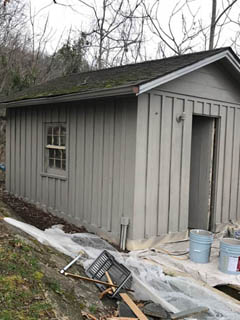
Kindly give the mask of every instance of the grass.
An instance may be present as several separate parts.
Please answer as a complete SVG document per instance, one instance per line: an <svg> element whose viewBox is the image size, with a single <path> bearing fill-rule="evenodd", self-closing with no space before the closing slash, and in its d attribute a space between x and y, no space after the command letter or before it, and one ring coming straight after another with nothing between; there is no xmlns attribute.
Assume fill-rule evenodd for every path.
<svg viewBox="0 0 240 320"><path fill-rule="evenodd" d="M44 276L41 272L38 262L38 259L31 247L30 247L21 240L6 236L3 240L0 241L0 320L31 320L52 319L56 317L53 309L46 297L46 290L48 289L44 281ZM60 287L55 285L54 288L49 287L56 292L58 289L60 293Z"/></svg>
<svg viewBox="0 0 240 320"><path fill-rule="evenodd" d="M47 280L46 282L49 288L56 293L61 295L62 293L63 295L63 291L62 291L59 283L55 280Z"/></svg>
<svg viewBox="0 0 240 320"><path fill-rule="evenodd" d="M50 320L61 319L65 318L82 320L82 312L92 313L97 317L108 312L110 316L114 307L111 300L104 306L98 303L98 292L94 284L82 283L73 279L67 279L57 272L65 265L69 262L69 258L49 247L41 245L35 240L22 233L19 234L17 230L10 228L0 220L0 320ZM78 266L73 266L73 272L79 273L82 270Z"/></svg>
<svg viewBox="0 0 240 320"><path fill-rule="evenodd" d="M89 311L94 314L96 313L98 308L97 307L96 305L90 305L89 307Z"/></svg>

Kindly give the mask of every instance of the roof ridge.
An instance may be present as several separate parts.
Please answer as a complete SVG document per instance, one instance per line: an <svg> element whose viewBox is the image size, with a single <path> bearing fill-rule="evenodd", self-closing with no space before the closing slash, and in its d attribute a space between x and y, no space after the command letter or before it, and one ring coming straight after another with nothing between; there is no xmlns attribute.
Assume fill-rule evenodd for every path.
<svg viewBox="0 0 240 320"><path fill-rule="evenodd" d="M190 70L189 67L202 61L203 61L201 65L205 65L209 61L215 61L227 57L234 66L234 61L231 60L231 56L237 58L237 65L240 66L240 61L233 51L230 47L224 47L216 49L185 54L186 55L173 56L166 58L145 61L135 64L131 64L110 68L73 74L59 77L25 89L21 91L11 92L9 97L5 96L0 99L0 103L5 101L17 101L29 99L36 99L44 97L51 97L75 93L84 94L105 89L118 89L124 86L126 87L143 85L147 82L154 81L158 78L161 78L178 71L186 67Z"/></svg>
<svg viewBox="0 0 240 320"><path fill-rule="evenodd" d="M95 70L91 70L82 72L70 74L65 76L62 76L54 79L57 79L72 76L82 75L90 73L95 73L100 72L104 70L104 71L116 69L120 69L126 67L133 66L150 63L153 62L157 62L165 60L182 58L184 55L184 57L194 55L198 55L204 53L208 53L212 52L212 53L220 51L223 51L231 49L231 47L227 46L229 47L223 47L209 50L205 50L189 53L181 55L176 55L159 59L154 59L143 61L142 62L125 64L120 66L116 66L112 67L99 69Z"/></svg>

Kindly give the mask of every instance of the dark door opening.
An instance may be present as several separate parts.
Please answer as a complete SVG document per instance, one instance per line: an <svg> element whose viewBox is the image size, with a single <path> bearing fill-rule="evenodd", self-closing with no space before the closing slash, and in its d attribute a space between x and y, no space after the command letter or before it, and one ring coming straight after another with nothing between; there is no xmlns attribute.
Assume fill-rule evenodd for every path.
<svg viewBox="0 0 240 320"><path fill-rule="evenodd" d="M194 228L198 229L211 230L214 206L214 192L215 172L216 150L216 139L217 119L203 116L193 116L192 127L191 161L190 178L189 210L189 228Z"/></svg>

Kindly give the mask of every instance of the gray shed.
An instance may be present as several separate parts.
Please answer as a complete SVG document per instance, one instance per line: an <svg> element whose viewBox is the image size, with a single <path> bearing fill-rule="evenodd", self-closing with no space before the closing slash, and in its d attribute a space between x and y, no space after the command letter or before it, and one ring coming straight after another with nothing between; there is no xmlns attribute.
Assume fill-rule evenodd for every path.
<svg viewBox="0 0 240 320"><path fill-rule="evenodd" d="M129 249L157 246L159 242L187 238L188 228L202 228L215 231L230 222L240 221L240 190L239 186L240 168L240 120L239 59L229 47L213 50L79 74L59 78L8 97L1 100L1 107L7 107L7 168L6 187L9 192L70 221L77 225L85 225L87 229L118 243L120 239L120 225L123 216L129 218L127 245Z"/></svg>

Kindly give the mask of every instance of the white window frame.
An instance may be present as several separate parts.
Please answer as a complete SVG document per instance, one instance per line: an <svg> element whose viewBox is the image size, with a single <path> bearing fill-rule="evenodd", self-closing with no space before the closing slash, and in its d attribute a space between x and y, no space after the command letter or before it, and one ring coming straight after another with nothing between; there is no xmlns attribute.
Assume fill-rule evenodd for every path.
<svg viewBox="0 0 240 320"><path fill-rule="evenodd" d="M67 168L67 134L68 136L67 126L66 122L47 122L49 123L45 123L44 130L44 137L45 135L44 142L44 168L45 173L50 174L64 176L66 176ZM48 138L49 136L48 132L50 127L54 128L55 127L64 127L65 129L65 145L49 144ZM58 150L62 151L65 150L65 160L64 158L60 159L52 158L49 157L49 151L51 150ZM50 163L50 159L53 159L61 161L61 166L63 165L63 161L65 161L65 168L51 167L49 161ZM60 140L62 136L60 131L59 138ZM52 134L52 141L54 138L54 134ZM61 143L59 140L59 144Z"/></svg>

